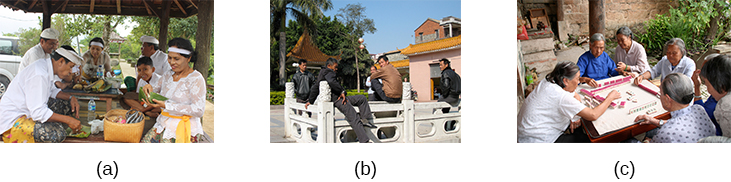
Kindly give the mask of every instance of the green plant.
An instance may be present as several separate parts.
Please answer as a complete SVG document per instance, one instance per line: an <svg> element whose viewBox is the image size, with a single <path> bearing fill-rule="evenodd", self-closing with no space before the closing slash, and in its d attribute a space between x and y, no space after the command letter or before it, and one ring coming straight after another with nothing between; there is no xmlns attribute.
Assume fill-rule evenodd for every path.
<svg viewBox="0 0 731 182"><path fill-rule="evenodd" d="M282 105L284 104L285 92L283 91L270 91L270 105Z"/></svg>
<svg viewBox="0 0 731 182"><path fill-rule="evenodd" d="M694 0L679 0L677 7L669 9L668 14L658 14L654 19L646 21L645 28L646 33L637 35L636 40L644 45L649 58L650 57L662 57L665 42L673 38L681 38L686 44L687 55L692 57L703 53L708 49L717 43L724 33L724 27L728 26L726 22L719 19L719 16L728 15L730 11L728 7L729 3L725 1L721 0L700 1ZM722 32L718 35L708 34L713 31ZM714 23L718 23L718 28L710 25Z"/></svg>

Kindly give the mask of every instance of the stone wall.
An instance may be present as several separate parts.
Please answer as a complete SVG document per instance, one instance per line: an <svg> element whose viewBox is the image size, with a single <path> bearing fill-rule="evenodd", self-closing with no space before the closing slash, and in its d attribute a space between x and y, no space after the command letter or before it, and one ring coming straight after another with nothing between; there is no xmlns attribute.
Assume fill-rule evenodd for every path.
<svg viewBox="0 0 731 182"><path fill-rule="evenodd" d="M615 33L618 28L623 26L636 27L646 21L654 18L656 14L661 14L668 13L671 5L675 5L672 0L605 0L604 8L606 17L605 22L605 37L609 38L613 38ZM576 35L589 35L589 0L563 0L564 17L568 30L564 33ZM633 32L640 31L633 29Z"/></svg>

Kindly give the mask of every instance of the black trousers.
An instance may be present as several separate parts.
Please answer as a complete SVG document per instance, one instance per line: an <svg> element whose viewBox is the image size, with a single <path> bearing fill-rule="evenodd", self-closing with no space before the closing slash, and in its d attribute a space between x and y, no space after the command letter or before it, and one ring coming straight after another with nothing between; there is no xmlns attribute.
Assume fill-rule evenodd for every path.
<svg viewBox="0 0 731 182"><path fill-rule="evenodd" d="M569 134L563 134L553 143L590 143L590 140L588 136L584 131L584 126L579 126L581 127L576 128L573 133Z"/></svg>
<svg viewBox="0 0 731 182"><path fill-rule="evenodd" d="M459 95L451 95L451 94L446 97L440 97L438 100L438 102L446 102L450 104L451 105L456 105L459 100ZM450 108L443 108L442 111L444 113L448 113L450 110Z"/></svg>
<svg viewBox="0 0 731 182"><path fill-rule="evenodd" d="M368 137L365 132L361 119L366 119L371 117L371 113L369 105L367 100L365 96L361 95L357 95L353 96L346 96L346 102L344 105L342 99L335 98L334 105L337 109L345 115L346 119L351 127L355 133L360 143L366 143L369 141ZM358 106L360 113L360 118L355 110L353 106Z"/></svg>
<svg viewBox="0 0 731 182"><path fill-rule="evenodd" d="M377 81L372 81L371 83L371 87L374 91L374 95L373 93L375 100L373 101L385 101L391 103L399 103L401 100L401 98L388 98L383 90L383 84Z"/></svg>

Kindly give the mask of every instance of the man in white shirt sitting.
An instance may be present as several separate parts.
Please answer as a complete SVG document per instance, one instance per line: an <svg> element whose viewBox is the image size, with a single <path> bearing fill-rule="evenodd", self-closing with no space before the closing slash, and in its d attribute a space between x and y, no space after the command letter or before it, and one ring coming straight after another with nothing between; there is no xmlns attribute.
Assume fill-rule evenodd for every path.
<svg viewBox="0 0 731 182"><path fill-rule="evenodd" d="M76 113L75 118L79 117L79 106L77 98L67 93L62 92L61 90L53 85L56 76L62 79L67 79L72 76L72 68L82 63L82 58L69 46L63 46L51 53L50 58L38 60L22 70L9 86L4 98L0 102L0 131L2 135L1 139L6 143L62 142L65 138L66 132L63 124L67 124L75 133L80 131L81 128L80 121L70 116L54 113L47 105L48 98L54 98L70 101L71 111Z"/></svg>
<svg viewBox="0 0 731 182"><path fill-rule="evenodd" d="M167 61L168 55L159 49L158 45L159 41L155 38L151 36L142 36L139 40L143 43L141 49L142 55L139 57L151 57L155 71L159 75L163 75L163 73L167 71L171 71L171 67Z"/></svg>

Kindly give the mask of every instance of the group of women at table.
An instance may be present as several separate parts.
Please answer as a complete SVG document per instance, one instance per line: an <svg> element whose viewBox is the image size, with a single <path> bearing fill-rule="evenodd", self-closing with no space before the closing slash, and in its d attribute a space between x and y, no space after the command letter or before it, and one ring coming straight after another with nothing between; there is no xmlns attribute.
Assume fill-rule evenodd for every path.
<svg viewBox="0 0 731 182"><path fill-rule="evenodd" d="M608 108L613 100L621 98L620 92L612 90L598 106L590 108L581 103L577 88L579 84L585 83L592 87L599 87L596 81L618 75L633 76L633 84L638 85L644 80L660 77L660 100L663 108L670 112L671 119L665 120L656 119L647 115L638 115L634 122L654 125L658 128L646 133L645 142L680 143L726 141L731 137L731 96L726 96L731 86L731 56L714 54L706 57L700 70L696 70L695 62L686 55L685 42L679 38L672 38L664 44L664 56L654 67L650 68L644 47L632 39L632 34L629 28L623 27L617 30L616 37L618 45L615 50L617 62L615 63L604 51L604 35L595 33L590 39L590 50L580 56L576 64L569 62L560 62L554 68L526 99L519 111L517 121L517 139L518 143L551 142L559 143L566 142L590 142L588 137L580 128L582 119L589 121L597 120ZM711 96L703 103L700 88L700 84L705 84ZM627 141L639 142L631 139Z"/></svg>

